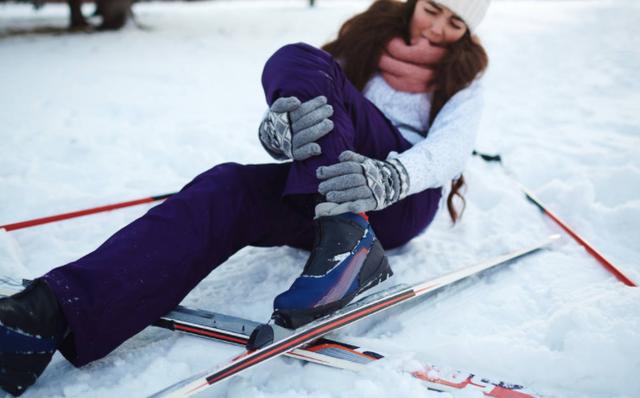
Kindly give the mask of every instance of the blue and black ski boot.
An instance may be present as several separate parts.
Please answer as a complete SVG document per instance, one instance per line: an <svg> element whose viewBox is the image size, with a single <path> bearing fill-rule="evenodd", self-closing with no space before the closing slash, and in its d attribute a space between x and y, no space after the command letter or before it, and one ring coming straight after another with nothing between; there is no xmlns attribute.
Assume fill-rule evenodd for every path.
<svg viewBox="0 0 640 398"><path fill-rule="evenodd" d="M274 312L272 317L275 323L286 328L294 329L341 308L350 302L355 296L385 280L393 274L383 249L365 215L361 214L347 213L342 215L322 217L316 221L316 234L313 248L301 276L297 278L289 289L276 297L274 301Z"/></svg>
<svg viewBox="0 0 640 398"><path fill-rule="evenodd" d="M42 280L36 280L21 292L9 297L0 299L0 387L15 396L21 395L42 374L65 335L67 330L67 324L56 298L46 283Z"/></svg>

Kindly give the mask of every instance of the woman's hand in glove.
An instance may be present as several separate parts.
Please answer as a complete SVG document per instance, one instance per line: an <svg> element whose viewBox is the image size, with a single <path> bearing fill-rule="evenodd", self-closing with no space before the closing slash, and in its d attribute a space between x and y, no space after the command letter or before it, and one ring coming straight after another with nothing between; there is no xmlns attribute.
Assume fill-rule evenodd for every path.
<svg viewBox="0 0 640 398"><path fill-rule="evenodd" d="M277 160L284 160L289 159L302 160L321 154L321 147L315 142L333 130L333 123L329 118L333 113L333 108L327 102L327 97L319 96L303 103L297 97L284 97L278 98L267 112L259 128L259 138L266 151Z"/></svg>
<svg viewBox="0 0 640 398"><path fill-rule="evenodd" d="M393 158L382 161L369 158L351 151L345 151L339 157L340 162L330 166L322 166L317 169L316 174L318 178L324 181L319 184L319 192L325 196L326 201L316 206L316 217L335 215L350 212L364 212L383 209L404 198L410 187L406 170L399 160Z"/></svg>

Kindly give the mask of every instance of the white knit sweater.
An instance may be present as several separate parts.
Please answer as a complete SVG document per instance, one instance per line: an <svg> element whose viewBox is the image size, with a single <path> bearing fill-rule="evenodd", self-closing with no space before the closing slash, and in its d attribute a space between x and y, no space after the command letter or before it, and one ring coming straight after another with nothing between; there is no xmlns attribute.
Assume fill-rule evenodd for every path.
<svg viewBox="0 0 640 398"><path fill-rule="evenodd" d="M409 149L401 153L392 152L388 157L397 158L406 169L409 177L409 195L431 188L446 186L453 179L461 174L474 146L483 106L482 84L480 80L476 80L468 87L455 94L440 110L430 129L426 138L419 133L428 129L431 95L399 92L388 85L381 75L375 75L367 84L363 92L366 98L375 104L413 146Z"/></svg>

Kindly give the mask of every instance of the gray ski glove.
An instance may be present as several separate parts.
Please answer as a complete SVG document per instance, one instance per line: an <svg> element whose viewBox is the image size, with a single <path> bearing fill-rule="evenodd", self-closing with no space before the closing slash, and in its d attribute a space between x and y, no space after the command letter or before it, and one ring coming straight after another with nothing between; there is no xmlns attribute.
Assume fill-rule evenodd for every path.
<svg viewBox="0 0 640 398"><path fill-rule="evenodd" d="M409 178L406 170L398 159L392 158L383 161L371 159L351 151L345 151L339 157L340 162L330 166L323 166L318 168L316 173L318 178L324 181L319 184L319 192L325 196L326 202L317 205L315 211L317 217L341 214L348 212L364 212L383 209L407 196L409 188Z"/></svg>
<svg viewBox="0 0 640 398"><path fill-rule="evenodd" d="M321 154L321 147L315 142L330 132L333 128L333 122L328 118L333 115L333 108L327 104L327 97L319 96L303 103L297 97L284 97L278 98L267 112L259 128L259 138L266 151L276 160L284 160L288 159L303 160Z"/></svg>

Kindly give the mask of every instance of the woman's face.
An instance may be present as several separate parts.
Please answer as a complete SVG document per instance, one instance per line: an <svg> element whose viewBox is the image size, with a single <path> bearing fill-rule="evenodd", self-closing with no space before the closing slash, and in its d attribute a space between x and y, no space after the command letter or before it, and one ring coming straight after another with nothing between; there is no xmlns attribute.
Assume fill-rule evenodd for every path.
<svg viewBox="0 0 640 398"><path fill-rule="evenodd" d="M461 39L467 30L467 26L460 17L453 13L450 9L431 0L417 0L410 26L411 41L414 42L420 39L427 39L433 44L446 45Z"/></svg>

